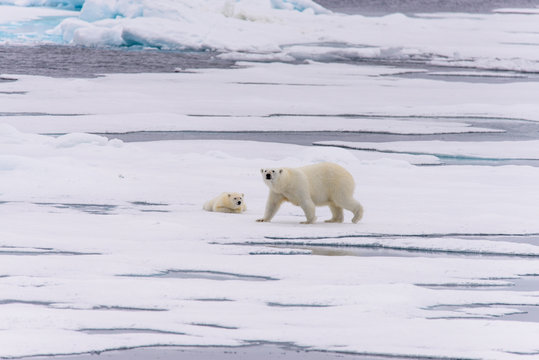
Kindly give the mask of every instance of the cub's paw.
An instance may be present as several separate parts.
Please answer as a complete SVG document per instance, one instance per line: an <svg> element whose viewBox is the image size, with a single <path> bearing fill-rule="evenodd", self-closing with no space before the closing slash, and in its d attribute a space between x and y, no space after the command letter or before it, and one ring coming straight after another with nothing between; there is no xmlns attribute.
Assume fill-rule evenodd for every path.
<svg viewBox="0 0 539 360"><path fill-rule="evenodd" d="M262 218L261 219L257 219L256 222L270 222Z"/></svg>

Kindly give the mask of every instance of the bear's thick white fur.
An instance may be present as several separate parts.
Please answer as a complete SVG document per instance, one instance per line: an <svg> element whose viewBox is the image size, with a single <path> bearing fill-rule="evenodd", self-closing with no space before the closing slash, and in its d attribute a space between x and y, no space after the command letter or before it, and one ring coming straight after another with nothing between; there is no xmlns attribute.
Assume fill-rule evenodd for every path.
<svg viewBox="0 0 539 360"><path fill-rule="evenodd" d="M204 204L203 209L209 211L229 213L240 213L246 210L246 207L244 199L244 194L240 193L232 192L223 192L218 196L208 201Z"/></svg>
<svg viewBox="0 0 539 360"><path fill-rule="evenodd" d="M352 222L356 223L363 217L363 207L353 196L355 185L352 175L342 167L333 163L326 162L322 163L295 168L261 169L263 179L270 190L266 205L264 217L256 221L263 222L270 222L283 202L288 201L302 208L306 216L306 223L310 224L316 221L315 206L330 206L333 217L325 222L344 222L343 209L347 209L354 214Z"/></svg>

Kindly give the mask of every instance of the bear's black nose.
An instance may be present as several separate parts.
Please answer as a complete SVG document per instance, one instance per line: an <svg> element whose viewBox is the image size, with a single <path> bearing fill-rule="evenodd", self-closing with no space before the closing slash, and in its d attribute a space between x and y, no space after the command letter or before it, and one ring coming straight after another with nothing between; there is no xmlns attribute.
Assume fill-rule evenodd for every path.
<svg viewBox="0 0 539 360"><path fill-rule="evenodd" d="M241 203L243 202L239 201L238 200L237 205L241 205Z"/></svg>
<svg viewBox="0 0 539 360"><path fill-rule="evenodd" d="M271 179L271 174L266 174L266 179L269 180Z"/></svg>

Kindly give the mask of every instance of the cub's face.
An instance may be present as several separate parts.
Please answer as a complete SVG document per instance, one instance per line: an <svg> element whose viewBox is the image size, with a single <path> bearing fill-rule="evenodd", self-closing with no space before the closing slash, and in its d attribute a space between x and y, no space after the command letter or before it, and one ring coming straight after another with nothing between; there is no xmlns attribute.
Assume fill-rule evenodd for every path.
<svg viewBox="0 0 539 360"><path fill-rule="evenodd" d="M261 173L264 181L268 186L271 186L279 177L282 173L284 169L261 169Z"/></svg>
<svg viewBox="0 0 539 360"><path fill-rule="evenodd" d="M230 207L233 209L241 208L241 207L244 203L244 194L240 193L227 193L230 204Z"/></svg>

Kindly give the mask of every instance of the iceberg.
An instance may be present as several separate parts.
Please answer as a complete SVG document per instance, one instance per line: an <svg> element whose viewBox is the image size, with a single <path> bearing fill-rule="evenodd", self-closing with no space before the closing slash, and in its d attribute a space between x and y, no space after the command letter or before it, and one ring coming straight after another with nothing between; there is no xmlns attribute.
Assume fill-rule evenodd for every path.
<svg viewBox="0 0 539 360"><path fill-rule="evenodd" d="M296 10L301 12L306 11L311 12L317 14L326 14L330 13L330 11L317 4L310 0L271 0L272 6L277 9Z"/></svg>
<svg viewBox="0 0 539 360"><path fill-rule="evenodd" d="M157 1L138 1L120 0L116 1L86 0L78 17L65 19L53 32L61 36L66 43L89 46L139 46L178 50L212 50L223 51L232 50L252 52L280 51L279 45L291 37L287 35L296 31L290 24L291 19L298 16L310 19L317 14L330 14L328 10L309 0L288 1L290 0L256 1L228 1L207 0L198 2L161 0ZM284 25L283 30L278 29Z"/></svg>
<svg viewBox="0 0 539 360"><path fill-rule="evenodd" d="M30 7L53 7L72 10L80 10L83 5L85 0L1 0L0 5L12 5Z"/></svg>
<svg viewBox="0 0 539 360"><path fill-rule="evenodd" d="M67 43L89 46L137 46L176 50L213 51L231 54L239 60L258 54L262 59L334 61L380 60L430 63L435 65L539 72L539 57L529 44L537 43L536 26L539 14L535 12L476 14L442 14L410 16L395 14L379 17L370 17L334 13L310 0L207 0L195 2L163 0L155 1L140 1L118 0L113 2L100 0L86 0L77 18L66 19L53 31Z"/></svg>
<svg viewBox="0 0 539 360"><path fill-rule="evenodd" d="M442 66L525 72L539 72L539 56L533 45L539 42L536 26L539 20L539 12L532 9L517 11L498 11L481 14L447 13L405 15L400 14L372 17L335 13L311 0L201 0L196 2L185 0L110 0L0 0L3 13L10 13L10 8L26 8L71 11L45 29L40 28L29 36L12 36L9 41L55 41L60 43L96 47L143 47L180 51L216 51L233 60L260 59L257 61L307 61L342 62L373 61L419 63ZM0 18L0 41L4 40L3 27L8 26L8 33L28 31L28 23L20 23L2 14ZM51 16L43 12L41 18Z"/></svg>

